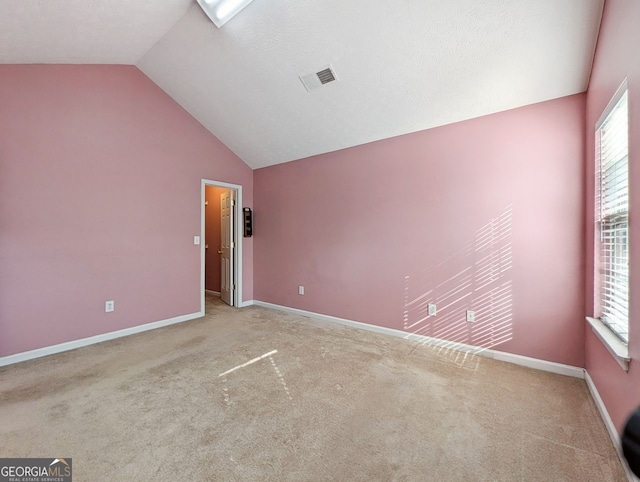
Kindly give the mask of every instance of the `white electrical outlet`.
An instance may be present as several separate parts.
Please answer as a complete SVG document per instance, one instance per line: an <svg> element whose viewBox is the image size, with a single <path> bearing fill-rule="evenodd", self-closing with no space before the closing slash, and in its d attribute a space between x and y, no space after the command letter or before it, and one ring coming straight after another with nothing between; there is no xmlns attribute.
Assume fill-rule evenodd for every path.
<svg viewBox="0 0 640 482"><path fill-rule="evenodd" d="M200 236L194 236L194 245L200 245Z"/></svg>
<svg viewBox="0 0 640 482"><path fill-rule="evenodd" d="M466 321L471 323L475 322L475 312L471 310L467 310L466 313Z"/></svg>
<svg viewBox="0 0 640 482"><path fill-rule="evenodd" d="M115 308L114 301L112 300L110 300L105 302L105 312L113 312Z"/></svg>
<svg viewBox="0 0 640 482"><path fill-rule="evenodd" d="M304 295L304 286L300 285L298 288L298 291L299 295Z"/></svg>
<svg viewBox="0 0 640 482"><path fill-rule="evenodd" d="M430 303L429 305L428 303L428 315L432 316L436 316L437 310L436 304L434 304Z"/></svg>

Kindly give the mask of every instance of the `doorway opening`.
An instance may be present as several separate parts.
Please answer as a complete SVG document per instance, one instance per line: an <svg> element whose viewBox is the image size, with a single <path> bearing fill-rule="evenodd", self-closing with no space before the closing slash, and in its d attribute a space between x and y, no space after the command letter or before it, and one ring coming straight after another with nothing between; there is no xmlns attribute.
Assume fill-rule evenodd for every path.
<svg viewBox="0 0 640 482"><path fill-rule="evenodd" d="M223 301L231 306L238 307L242 305L242 186L211 180L203 180L201 187L201 309L205 312L205 292L216 293Z"/></svg>

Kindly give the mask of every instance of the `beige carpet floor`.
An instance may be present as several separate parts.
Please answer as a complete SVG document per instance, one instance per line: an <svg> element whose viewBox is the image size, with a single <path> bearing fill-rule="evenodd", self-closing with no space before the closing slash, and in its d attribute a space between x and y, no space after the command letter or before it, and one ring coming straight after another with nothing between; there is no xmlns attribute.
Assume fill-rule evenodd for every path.
<svg viewBox="0 0 640 482"><path fill-rule="evenodd" d="M583 380L537 371L505 363L257 307L233 309L208 296L207 314L204 318L0 369L0 457L72 457L75 481L182 481L233 480L308 481L335 480L358 481L626 481L618 458Z"/></svg>

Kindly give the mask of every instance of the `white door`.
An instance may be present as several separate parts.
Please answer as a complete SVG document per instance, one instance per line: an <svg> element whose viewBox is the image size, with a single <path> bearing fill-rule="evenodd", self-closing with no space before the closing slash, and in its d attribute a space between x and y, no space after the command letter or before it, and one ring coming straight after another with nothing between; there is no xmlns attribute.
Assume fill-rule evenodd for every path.
<svg viewBox="0 0 640 482"><path fill-rule="evenodd" d="M234 224L235 214L235 190L230 190L221 194L221 261L220 265L221 273L221 289L220 287L221 298L224 302L232 306L234 305L234 286L235 280L234 271L235 233Z"/></svg>

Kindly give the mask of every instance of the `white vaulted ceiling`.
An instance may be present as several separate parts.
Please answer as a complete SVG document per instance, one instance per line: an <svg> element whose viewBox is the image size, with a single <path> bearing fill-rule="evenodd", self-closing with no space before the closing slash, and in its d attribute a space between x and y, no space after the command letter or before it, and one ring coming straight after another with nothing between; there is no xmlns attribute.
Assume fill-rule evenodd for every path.
<svg viewBox="0 0 640 482"><path fill-rule="evenodd" d="M77 63L100 64L135 64L185 13L191 4L191 0L28 0L0 0L0 63Z"/></svg>
<svg viewBox="0 0 640 482"><path fill-rule="evenodd" d="M604 0L395 0L256 0L222 28L217 30L193 0L83 0L0 0L0 63L116 63L135 64L250 166L258 168L586 91ZM330 63L340 80L308 92L297 76L319 71Z"/></svg>

